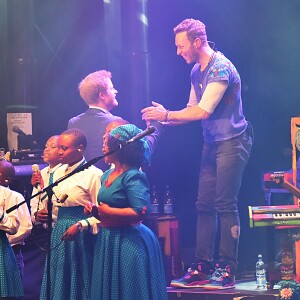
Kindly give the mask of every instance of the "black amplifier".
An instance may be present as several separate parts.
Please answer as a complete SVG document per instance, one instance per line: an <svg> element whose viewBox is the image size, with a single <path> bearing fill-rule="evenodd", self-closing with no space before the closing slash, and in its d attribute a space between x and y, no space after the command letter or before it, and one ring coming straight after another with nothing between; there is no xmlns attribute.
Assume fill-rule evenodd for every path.
<svg viewBox="0 0 300 300"><path fill-rule="evenodd" d="M14 150L10 151L10 160L13 165L18 165L40 163L44 163L42 158L43 150L37 149L33 150Z"/></svg>

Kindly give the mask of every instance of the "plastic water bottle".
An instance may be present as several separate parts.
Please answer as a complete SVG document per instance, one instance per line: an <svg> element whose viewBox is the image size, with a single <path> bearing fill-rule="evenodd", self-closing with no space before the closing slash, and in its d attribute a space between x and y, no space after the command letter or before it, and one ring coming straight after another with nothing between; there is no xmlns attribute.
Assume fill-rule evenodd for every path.
<svg viewBox="0 0 300 300"><path fill-rule="evenodd" d="M266 287L266 272L265 265L262 259L262 255L260 254L258 254L258 260L256 263L256 279L257 289L265 289Z"/></svg>
<svg viewBox="0 0 300 300"><path fill-rule="evenodd" d="M152 186L151 201L151 213L154 217L154 215L157 216L160 214L159 201L158 196L157 198L156 186L154 185Z"/></svg>
<svg viewBox="0 0 300 300"><path fill-rule="evenodd" d="M173 205L169 185L167 185L165 189L164 200L163 208L165 216L166 215L173 215Z"/></svg>

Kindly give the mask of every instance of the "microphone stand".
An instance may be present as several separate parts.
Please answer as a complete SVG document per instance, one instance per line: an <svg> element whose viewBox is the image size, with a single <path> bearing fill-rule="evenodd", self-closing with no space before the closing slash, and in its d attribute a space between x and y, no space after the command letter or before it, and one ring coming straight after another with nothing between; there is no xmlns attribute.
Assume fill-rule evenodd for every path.
<svg viewBox="0 0 300 300"><path fill-rule="evenodd" d="M48 200L47 207L48 211L47 226L47 257L46 272L47 276L46 287L47 295L46 299L50 300L51 292L51 276L50 272L51 250L51 244L52 222L52 209L53 205L52 200L53 194L54 196L53 188L63 181L77 173L81 172L105 157L121 149L127 145L136 141L154 132L154 128L150 125L146 130L142 132L118 147L101 156L92 159L81 166L73 170L73 171L57 180L30 197L29 200L45 192L47 193ZM17 204L6 210L6 214L18 208L22 204L26 203L26 200L18 204Z"/></svg>
<svg viewBox="0 0 300 300"><path fill-rule="evenodd" d="M47 276L46 287L46 299L50 300L51 294L51 274L50 270L51 262L51 245L52 223L53 220L52 215L52 209L53 205L52 198L54 194L53 189L56 186L61 182L74 175L75 174L80 172L88 168L94 164L98 161L122 148L124 146L120 146L120 147L113 150L109 152L102 156L94 158L66 175L60 178L54 182L33 195L27 200L30 200L45 192L46 192L48 200L47 207L48 212L47 225L47 257L46 272ZM10 213L26 202L25 200L15 205L6 210L6 213ZM128 143L124 144L127 145Z"/></svg>
<svg viewBox="0 0 300 300"><path fill-rule="evenodd" d="M38 192L31 196L28 200L32 200L31 199L36 197L45 192L47 193L47 198L48 196L49 191L50 191L62 181L79 172L82 171L87 168L94 164L101 159L102 159L108 155L109 155L120 149L121 148L116 148L118 149L113 150L102 156L94 158L75 170L64 176L60 178L48 186L42 189ZM23 201L13 206L6 210L6 212L7 214L19 208L19 207L27 202L26 200ZM52 197L53 195L54 194L52 190Z"/></svg>
<svg viewBox="0 0 300 300"><path fill-rule="evenodd" d="M117 148L110 151L104 155L97 157L94 158L78 168L74 170L68 174L60 178L56 181L38 192L30 197L28 200L30 200L35 197L45 192L47 193L47 189L51 189L56 186L62 181L79 172L89 167L105 157L113 153L129 144L139 140L146 136L151 134L155 132L155 127L151 126L148 126L145 130L138 134L134 137L124 143L123 146L121 143ZM25 200L17 204L6 210L6 213L9 213L13 211L23 204L27 202ZM53 191L52 194L53 196Z"/></svg>
<svg viewBox="0 0 300 300"><path fill-rule="evenodd" d="M48 199L47 208L48 212L47 225L47 257L46 272L47 276L46 287L46 299L49 300L51 299L51 274L50 270L51 262L51 246L52 224L52 220L53 222L52 213L52 209L53 205L52 198L54 194L53 189L56 186L61 182L74 175L75 174L80 172L88 168L95 163L106 156L120 149L121 148L116 148L118 149L113 150L102 156L94 158L78 168L74 170L68 174L60 178L53 183L46 187L42 190L34 195L29 199L31 199L40 194L46 191Z"/></svg>
<svg viewBox="0 0 300 300"><path fill-rule="evenodd" d="M51 274L50 270L51 262L51 245L52 223L53 220L52 215L52 209L53 205L52 198L54 194L53 189L56 186L61 182L74 175L75 174L80 172L88 168L93 165L98 161L122 148L131 142L131 141L117 148L110 151L104 155L95 158L87 162L81 166L77 168L68 174L60 178L54 182L30 197L29 200L45 192L46 192L48 200L47 207L48 212L47 225L47 257L46 272L47 276L46 287L46 299L51 300ZM16 209L21 205L27 202L25 200L17 204L6 210L6 214Z"/></svg>
<svg viewBox="0 0 300 300"><path fill-rule="evenodd" d="M47 276L46 285L46 299L50 300L51 292L51 277L50 273L51 259L51 244L52 224L52 219L53 221L52 214L52 209L53 205L52 198L54 193L52 187L49 186L45 188L45 189L48 199L47 208L48 212L47 225L47 259L46 272Z"/></svg>

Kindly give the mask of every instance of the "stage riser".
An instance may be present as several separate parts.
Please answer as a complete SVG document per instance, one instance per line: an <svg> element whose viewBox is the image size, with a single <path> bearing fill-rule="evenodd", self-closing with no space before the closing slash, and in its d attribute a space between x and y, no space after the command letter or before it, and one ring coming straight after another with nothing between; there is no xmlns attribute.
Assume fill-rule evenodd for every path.
<svg viewBox="0 0 300 300"><path fill-rule="evenodd" d="M177 293L169 292L168 295L168 299L171 300L276 300L277 296L275 295L249 295L245 296L241 295L219 294L188 293Z"/></svg>

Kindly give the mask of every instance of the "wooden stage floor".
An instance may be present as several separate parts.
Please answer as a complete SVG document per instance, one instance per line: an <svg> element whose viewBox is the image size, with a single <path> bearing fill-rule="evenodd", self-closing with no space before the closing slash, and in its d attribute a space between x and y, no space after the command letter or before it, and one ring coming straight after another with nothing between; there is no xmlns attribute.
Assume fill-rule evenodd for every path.
<svg viewBox="0 0 300 300"><path fill-rule="evenodd" d="M256 290L256 285L255 281L237 281L236 288L232 289L213 291L209 291L202 288L181 289L177 288L168 287L168 299L171 300L226 300L275 300L278 295L278 290Z"/></svg>

